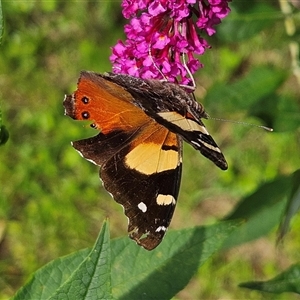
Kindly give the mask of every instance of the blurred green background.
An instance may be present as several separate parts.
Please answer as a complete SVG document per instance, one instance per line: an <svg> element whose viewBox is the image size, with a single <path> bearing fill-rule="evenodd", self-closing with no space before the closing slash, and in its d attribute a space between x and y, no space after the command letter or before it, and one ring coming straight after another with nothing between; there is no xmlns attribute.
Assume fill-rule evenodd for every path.
<svg viewBox="0 0 300 300"><path fill-rule="evenodd" d="M97 167L82 159L70 145L70 141L92 136L96 134L94 130L65 116L62 102L65 94L73 92L81 69L102 72L111 70L109 59L110 49L123 35L123 21L119 1L12 1L2 1L4 32L0 49L0 103L3 121L10 134L10 139L0 149L0 299L7 299L28 279L31 273L53 259L93 245L104 218L109 216L112 237L125 236L127 231L127 219L123 214L123 208L115 203L102 187L99 180ZM292 6L294 31L290 34L279 1L233 1L230 17L217 27L217 35L206 38L212 46L200 60L206 66L195 75L198 85L196 95L212 117L242 121L274 127L274 132L270 133L257 128L210 120L204 122L223 152L229 164L229 171L222 172L188 145L184 149L184 166L182 184L178 205L170 228L181 228L204 224L210 224L227 215L241 198L255 191L258 186L281 175L290 174L300 167L299 147L300 143L299 105L300 85L299 54L291 55L293 47L299 43L300 14L297 8ZM200 269L197 275L185 289L177 295L175 299L275 299L273 295L266 295L238 288L238 282L253 280L266 280L300 259L299 248L300 217L295 217L283 248L275 248L276 227L268 236L218 255ZM283 295L276 299L286 299Z"/></svg>

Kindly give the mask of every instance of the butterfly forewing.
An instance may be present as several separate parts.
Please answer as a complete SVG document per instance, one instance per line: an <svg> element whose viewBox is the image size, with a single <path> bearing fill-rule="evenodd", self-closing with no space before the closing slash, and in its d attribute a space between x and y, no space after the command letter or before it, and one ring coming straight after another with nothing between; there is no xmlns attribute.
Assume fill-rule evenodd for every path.
<svg viewBox="0 0 300 300"><path fill-rule="evenodd" d="M107 79L123 87L132 95L135 105L140 107L146 114L173 132L182 136L183 139L190 144L202 154L213 162L219 167L225 171L228 167L225 158L216 143L208 132L200 118L208 118L204 108L200 103L196 102L192 95L187 93L179 85L167 82L163 82L156 80L144 80L139 78L135 78L131 76L111 73L105 73L103 76Z"/></svg>

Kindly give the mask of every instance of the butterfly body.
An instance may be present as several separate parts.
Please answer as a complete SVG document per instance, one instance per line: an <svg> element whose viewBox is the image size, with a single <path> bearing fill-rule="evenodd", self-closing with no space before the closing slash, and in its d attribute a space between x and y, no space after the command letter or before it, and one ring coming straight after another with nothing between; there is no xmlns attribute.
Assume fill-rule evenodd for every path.
<svg viewBox="0 0 300 300"><path fill-rule="evenodd" d="M93 128L101 130L99 134L91 138L73 142L74 148L80 152L83 157L100 166L100 176L106 189L118 203L122 204L129 221L128 229L131 238L148 250L154 249L161 241L170 223L176 204L180 186L182 163L182 138L222 169L227 169L227 164L223 155L217 145L207 131L200 118L208 117L203 106L195 101L193 97L176 84L154 80L145 80L126 75L110 73L99 74L91 72L83 71L79 79L77 89L72 95L66 96L64 103L66 114L76 120L91 120Z"/></svg>

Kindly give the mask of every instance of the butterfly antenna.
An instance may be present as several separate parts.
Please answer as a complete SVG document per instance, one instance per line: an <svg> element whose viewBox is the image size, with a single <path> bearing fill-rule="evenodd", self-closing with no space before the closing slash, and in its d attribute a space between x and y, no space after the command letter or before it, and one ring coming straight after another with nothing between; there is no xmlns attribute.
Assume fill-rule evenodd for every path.
<svg viewBox="0 0 300 300"><path fill-rule="evenodd" d="M187 65L186 60L186 54L184 53L182 53L182 61L185 68L192 82L192 86L188 85L180 85L183 87L189 89L193 91L196 89L196 85L195 80L190 70Z"/></svg>
<svg viewBox="0 0 300 300"><path fill-rule="evenodd" d="M181 53L182 61L184 66L186 70L188 75L190 78L192 82L192 86L189 85L181 86L192 91L193 92L195 91L196 87L195 79L194 78L188 66L187 67L186 57L186 53ZM186 36L187 34L187 28L185 23L182 23L180 26L179 30L183 36Z"/></svg>
<svg viewBox="0 0 300 300"><path fill-rule="evenodd" d="M155 62L152 55L151 48L151 43L149 43L148 53L151 60L153 64L156 69L161 75L163 77L163 81L168 81L166 77L159 68Z"/></svg>
<svg viewBox="0 0 300 300"><path fill-rule="evenodd" d="M228 122L232 123L239 124L247 126L252 126L264 129L265 130L271 132L273 131L273 128L267 127L262 125L258 125L250 123L240 121L236 121L224 119L217 118L211 117L208 116L207 119L215 120L217 121Z"/></svg>

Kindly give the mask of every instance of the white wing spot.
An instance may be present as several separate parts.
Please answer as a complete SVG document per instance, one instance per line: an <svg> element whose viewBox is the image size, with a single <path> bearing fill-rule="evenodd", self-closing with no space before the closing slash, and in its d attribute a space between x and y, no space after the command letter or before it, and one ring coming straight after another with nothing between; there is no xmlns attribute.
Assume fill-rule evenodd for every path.
<svg viewBox="0 0 300 300"><path fill-rule="evenodd" d="M168 205L172 204L175 205L176 201L174 197L171 195L167 195L159 194L156 199L157 204L160 205Z"/></svg>
<svg viewBox="0 0 300 300"><path fill-rule="evenodd" d="M147 211L147 207L145 203L144 202L140 202L138 205L138 208L144 213Z"/></svg>
<svg viewBox="0 0 300 300"><path fill-rule="evenodd" d="M155 231L156 232L165 231L168 229L164 226L159 226Z"/></svg>

